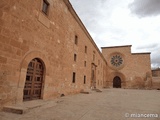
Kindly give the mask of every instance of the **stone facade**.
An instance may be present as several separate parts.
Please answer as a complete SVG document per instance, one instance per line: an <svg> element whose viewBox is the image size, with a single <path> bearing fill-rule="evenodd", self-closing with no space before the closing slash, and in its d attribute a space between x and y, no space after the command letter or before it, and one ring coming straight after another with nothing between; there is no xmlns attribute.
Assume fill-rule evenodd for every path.
<svg viewBox="0 0 160 120"><path fill-rule="evenodd" d="M131 45L126 45L128 46L122 46L106 47L102 47L102 53L108 63L109 69L107 73L107 78L105 82L105 86L108 87L114 87L114 79L117 75L121 81L121 86L119 87L126 88L139 88L137 89L151 88L151 80L152 80L150 60L150 53L131 53Z"/></svg>
<svg viewBox="0 0 160 120"><path fill-rule="evenodd" d="M156 68L158 69L153 69L152 72L152 77L153 75L152 80L152 88L155 89L160 89L160 68Z"/></svg>
<svg viewBox="0 0 160 120"><path fill-rule="evenodd" d="M106 62L104 58L89 34L84 26L76 14L71 5L67 0L48 0L49 4L49 9L47 15L43 13L42 8L44 0L34 0L36 1L28 0L2 0L0 4L0 69L0 106L18 103L23 101L23 90L25 85L27 70L28 66L32 59L36 58L40 60L43 64L44 69L43 82L44 86L42 87L41 96L42 99L47 99L51 98L58 97L62 94L66 95L78 93L82 90L88 89L97 84L95 80L99 80L99 87L103 86L103 82L105 78ZM76 75L75 77L75 81L73 84L73 71ZM76 53L76 60L74 60L74 56ZM76 38L77 43L74 42ZM93 74L91 72L93 68Z"/></svg>
<svg viewBox="0 0 160 120"><path fill-rule="evenodd" d="M31 100L37 97L40 99L49 99L59 97L62 95L66 95L78 93L83 90L93 89L94 88L113 87L113 77L118 76L122 81L122 88L141 88L150 87L151 73L150 62L150 58L149 54L131 54L130 50L130 46L107 48L102 48L102 53L101 53L85 27L75 12L68 0L1 0L0 7L0 110L3 106L24 102L24 95L32 94ZM112 61L112 65L114 62L117 54L122 56L123 60L122 63L116 63L119 67L112 66L110 62L110 57L115 57ZM30 87L34 87L34 91L30 90ZM40 96L34 96L34 94L38 95ZM144 58L146 62L143 61Z"/></svg>
<svg viewBox="0 0 160 120"><path fill-rule="evenodd" d="M155 77L160 77L160 68L156 68L158 69L153 69L152 72L152 76Z"/></svg>

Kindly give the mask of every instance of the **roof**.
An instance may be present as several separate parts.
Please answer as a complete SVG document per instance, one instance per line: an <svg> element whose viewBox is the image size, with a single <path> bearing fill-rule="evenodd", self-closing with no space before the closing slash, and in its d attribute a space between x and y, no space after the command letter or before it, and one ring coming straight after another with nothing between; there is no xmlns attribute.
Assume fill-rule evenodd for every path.
<svg viewBox="0 0 160 120"><path fill-rule="evenodd" d="M151 52L145 52L143 53L132 53L132 55L136 55L147 54L151 54Z"/></svg>
<svg viewBox="0 0 160 120"><path fill-rule="evenodd" d="M89 33L81 20L75 11L71 4L69 0L63 0L66 5L68 8L68 9L74 18L80 26L86 35L89 39L90 41L98 52L102 58L106 63L107 65L107 63L104 57L99 49L93 39Z"/></svg>
<svg viewBox="0 0 160 120"><path fill-rule="evenodd" d="M160 71L160 68L155 68L157 69L152 69L152 71Z"/></svg>
<svg viewBox="0 0 160 120"><path fill-rule="evenodd" d="M113 48L126 47L131 47L133 45L123 45L121 46L113 46L105 47L101 47L101 49Z"/></svg>

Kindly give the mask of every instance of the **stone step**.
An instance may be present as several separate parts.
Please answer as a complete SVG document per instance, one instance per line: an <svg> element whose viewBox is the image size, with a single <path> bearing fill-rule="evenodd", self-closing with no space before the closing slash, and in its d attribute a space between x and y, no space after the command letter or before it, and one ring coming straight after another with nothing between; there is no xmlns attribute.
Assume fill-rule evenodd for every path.
<svg viewBox="0 0 160 120"><path fill-rule="evenodd" d="M85 94L90 94L91 93L91 89L84 89L80 91L80 93Z"/></svg>
<svg viewBox="0 0 160 120"><path fill-rule="evenodd" d="M86 91L82 91L80 93L84 94L88 94L90 93Z"/></svg>
<svg viewBox="0 0 160 120"><path fill-rule="evenodd" d="M43 100L35 100L31 101L23 102L24 103L14 105L8 106L3 107L3 111L8 112L19 114L23 114L27 112L32 109L39 107L40 107L47 104L47 102Z"/></svg>
<svg viewBox="0 0 160 120"><path fill-rule="evenodd" d="M103 92L101 90L97 89L96 88L96 92Z"/></svg>
<svg viewBox="0 0 160 120"><path fill-rule="evenodd" d="M98 92L103 92L99 89L96 88L91 90Z"/></svg>
<svg viewBox="0 0 160 120"><path fill-rule="evenodd" d="M3 111L13 113L19 114L23 114L27 112L27 111L30 109L21 107L9 106L5 106L4 108L3 106Z"/></svg>

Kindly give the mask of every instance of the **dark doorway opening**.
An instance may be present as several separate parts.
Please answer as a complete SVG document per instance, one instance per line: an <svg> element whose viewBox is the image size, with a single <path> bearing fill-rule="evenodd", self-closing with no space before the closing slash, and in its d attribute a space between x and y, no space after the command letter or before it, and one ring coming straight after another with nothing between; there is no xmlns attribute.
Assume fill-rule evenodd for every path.
<svg viewBox="0 0 160 120"><path fill-rule="evenodd" d="M93 62L91 65L91 88L94 89L96 88L96 67L97 67Z"/></svg>
<svg viewBox="0 0 160 120"><path fill-rule="evenodd" d="M121 88L121 81L120 77L116 76L115 78L114 76L113 83L113 88Z"/></svg>

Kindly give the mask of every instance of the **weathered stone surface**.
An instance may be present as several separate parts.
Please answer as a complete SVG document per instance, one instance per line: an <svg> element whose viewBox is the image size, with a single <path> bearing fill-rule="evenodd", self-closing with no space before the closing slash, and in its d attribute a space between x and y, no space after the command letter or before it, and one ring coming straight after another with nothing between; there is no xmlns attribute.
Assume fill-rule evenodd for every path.
<svg viewBox="0 0 160 120"><path fill-rule="evenodd" d="M19 107L7 106L6 105L3 109L3 111L8 112L19 114L23 114L27 112L27 109Z"/></svg>
<svg viewBox="0 0 160 120"><path fill-rule="evenodd" d="M8 105L12 103L12 101L23 102L23 91L25 83L28 65L32 59L36 58L42 60L44 65L45 70L44 75L44 87L42 90L42 98L47 99L59 97L62 94L66 95L78 93L83 89L87 89L91 87L91 64L93 63L97 66L96 69L102 72L95 72L96 79L100 81L100 85L97 84L97 87L102 87L104 79L106 78L106 74L104 72L106 69L106 63L101 53L86 30L77 16L72 9L70 3L64 3L63 1L55 0L50 0L49 14L45 15L42 11L42 6L43 0L32 1L30 0L24 1L16 0L1 1L0 22L0 66L3 74L0 75L0 81L2 81L3 94L6 94L6 98L1 97L1 103L3 103L1 107L6 104ZM76 72L76 82L72 83L73 72ZM75 44L75 36L78 36L78 45ZM78 54L77 55L77 61L74 61L74 53ZM87 46L87 53L85 53L85 46ZM93 60L93 52L95 55L95 60ZM86 76L86 80L84 85L84 76ZM86 61L87 66L84 66L84 61Z"/></svg>
<svg viewBox="0 0 160 120"><path fill-rule="evenodd" d="M155 77L160 77L160 68L156 68L158 69L153 69L152 72L152 76Z"/></svg>
<svg viewBox="0 0 160 120"><path fill-rule="evenodd" d="M7 58L2 56L0 56L0 63L4 63L3 64L7 63Z"/></svg>
<svg viewBox="0 0 160 120"><path fill-rule="evenodd" d="M160 77L153 77L152 81L151 85L152 83L152 89L160 89Z"/></svg>
<svg viewBox="0 0 160 120"><path fill-rule="evenodd" d="M148 54L140 55L131 55L131 51L129 47L121 48L116 48L113 50L107 50L107 53L102 54L96 45L84 26L81 22L68 0L47 0L50 4L47 16L42 12L43 0L2 0L0 4L1 9L0 14L0 76L2 95L5 96L0 98L0 110L5 105L13 104L19 102L23 102L23 96L28 66L32 59L37 59L42 62L42 65L44 69L43 76L43 86L41 90L41 99L48 99L60 97L61 94L67 95L79 93L82 90L93 88L112 87L113 85L112 81L115 75L122 77L122 87L131 88L136 76L141 78L140 82L135 84L136 88L145 87L146 83L141 82L148 76L147 72L150 72L150 57ZM113 52L119 51L124 57L125 63L121 70L113 70L110 65L110 60L105 57ZM73 72L76 73L75 82L73 82ZM76 53L76 60L73 58ZM78 43L75 43L75 39L77 39ZM147 60L144 62L141 60L143 59Z"/></svg>
<svg viewBox="0 0 160 120"><path fill-rule="evenodd" d="M145 82L149 79L152 80L151 69L150 53L131 53L131 45L126 45L128 46L122 46L104 47L102 49L102 53L104 57L105 57L108 64L109 68L107 75L106 84L105 86L107 87L109 83L109 87L112 87L113 85L113 80L116 76L120 77L121 81L121 87L126 88L133 88L140 89L151 88L151 83L149 82ZM116 55L121 57L122 59L122 64L118 65L120 66L115 66L112 62L113 56L117 56ZM118 58L117 61L118 63ZM115 63L116 65L116 60ZM145 63L144 61L145 59Z"/></svg>

